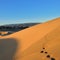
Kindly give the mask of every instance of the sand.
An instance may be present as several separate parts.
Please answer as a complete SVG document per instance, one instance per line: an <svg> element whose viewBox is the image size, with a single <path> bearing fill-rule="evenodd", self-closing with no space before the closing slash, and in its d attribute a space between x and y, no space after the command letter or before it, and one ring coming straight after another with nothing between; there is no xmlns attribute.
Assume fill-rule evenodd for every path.
<svg viewBox="0 0 60 60"><path fill-rule="evenodd" d="M9 53L9 51L11 52L12 50L10 51L8 48L5 49L5 52L7 52L7 49L9 50L6 57L5 57L5 53L2 54L2 57L5 57L6 59L5 60L9 60L11 58L11 60L60 60L60 47L59 46L60 46L60 28L59 28L60 27L60 18L55 19L41 24L39 24L31 27L4 37L2 37L0 38L1 41L4 41L5 38L5 41L10 41L11 40L12 41L12 40L15 41L15 43L13 42L14 45L13 46L16 48L14 53L13 53L13 55ZM11 57L9 57L7 58L8 55L10 55ZM8 47L11 46L9 45ZM1 58L3 60L3 58ZM13 48L10 48L13 49ZM9 43L10 44L10 43ZM3 44L2 44L3 45ZM6 45L5 45L6 46ZM16 46L16 47L15 46ZM4 48L4 47L3 47ZM12 56L11 56L12 55Z"/></svg>
<svg viewBox="0 0 60 60"><path fill-rule="evenodd" d="M0 31L1 36L2 35L5 35L9 33L5 31Z"/></svg>

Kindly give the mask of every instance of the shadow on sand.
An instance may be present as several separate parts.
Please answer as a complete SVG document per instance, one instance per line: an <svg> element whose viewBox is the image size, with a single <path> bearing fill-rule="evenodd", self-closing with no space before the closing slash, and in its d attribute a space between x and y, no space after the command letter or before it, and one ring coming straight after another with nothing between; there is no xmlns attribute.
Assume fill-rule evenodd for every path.
<svg viewBox="0 0 60 60"><path fill-rule="evenodd" d="M18 45L16 40L12 38L8 38L10 39L0 39L0 60L13 60L13 58L16 52L17 46Z"/></svg>

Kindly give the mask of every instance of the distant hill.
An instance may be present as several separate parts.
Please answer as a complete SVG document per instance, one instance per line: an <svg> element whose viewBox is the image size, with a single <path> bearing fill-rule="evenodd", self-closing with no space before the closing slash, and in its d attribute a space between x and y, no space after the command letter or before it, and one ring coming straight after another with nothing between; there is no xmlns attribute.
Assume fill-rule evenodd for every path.
<svg viewBox="0 0 60 60"><path fill-rule="evenodd" d="M37 24L41 24L39 23L25 23L21 24L15 24L3 25L0 26L0 31L10 32L9 33L9 34L12 33L22 30L28 28Z"/></svg>

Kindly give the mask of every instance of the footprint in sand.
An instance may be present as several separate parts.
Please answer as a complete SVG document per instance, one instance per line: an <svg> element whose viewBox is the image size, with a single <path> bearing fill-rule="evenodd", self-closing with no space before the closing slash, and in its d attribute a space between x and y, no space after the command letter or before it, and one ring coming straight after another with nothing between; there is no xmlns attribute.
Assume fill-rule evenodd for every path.
<svg viewBox="0 0 60 60"><path fill-rule="evenodd" d="M51 60L55 60L55 58L51 58Z"/></svg>
<svg viewBox="0 0 60 60"><path fill-rule="evenodd" d="M50 58L50 55L48 55L45 57Z"/></svg>
<svg viewBox="0 0 60 60"><path fill-rule="evenodd" d="M46 55L48 52L45 52Z"/></svg>
<svg viewBox="0 0 60 60"><path fill-rule="evenodd" d="M45 57L52 59L50 60L55 60L55 58L51 58L50 55L48 55ZM45 51L45 53L43 50L39 53L43 53L47 54L49 53ZM46 48L42 48L44 49Z"/></svg>
<svg viewBox="0 0 60 60"><path fill-rule="evenodd" d="M44 51L41 51L42 54Z"/></svg>

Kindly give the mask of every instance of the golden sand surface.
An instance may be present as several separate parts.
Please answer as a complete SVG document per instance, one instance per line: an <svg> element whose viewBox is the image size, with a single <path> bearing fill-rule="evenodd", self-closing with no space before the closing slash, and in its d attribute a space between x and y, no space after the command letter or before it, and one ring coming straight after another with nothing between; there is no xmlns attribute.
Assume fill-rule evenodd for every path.
<svg viewBox="0 0 60 60"><path fill-rule="evenodd" d="M12 38L17 42L17 46L16 51L13 56L12 60L60 60L60 18L58 18L53 20L40 24L36 25L31 27L18 32L12 34L4 37L0 38L1 41L1 39L4 40L5 38L5 42L7 38L9 41L9 37L11 39ZM3 57L5 53L3 53L2 56ZM7 49L4 51L7 52ZM11 52L10 49L9 51ZM8 52L7 54L9 55Z"/></svg>

